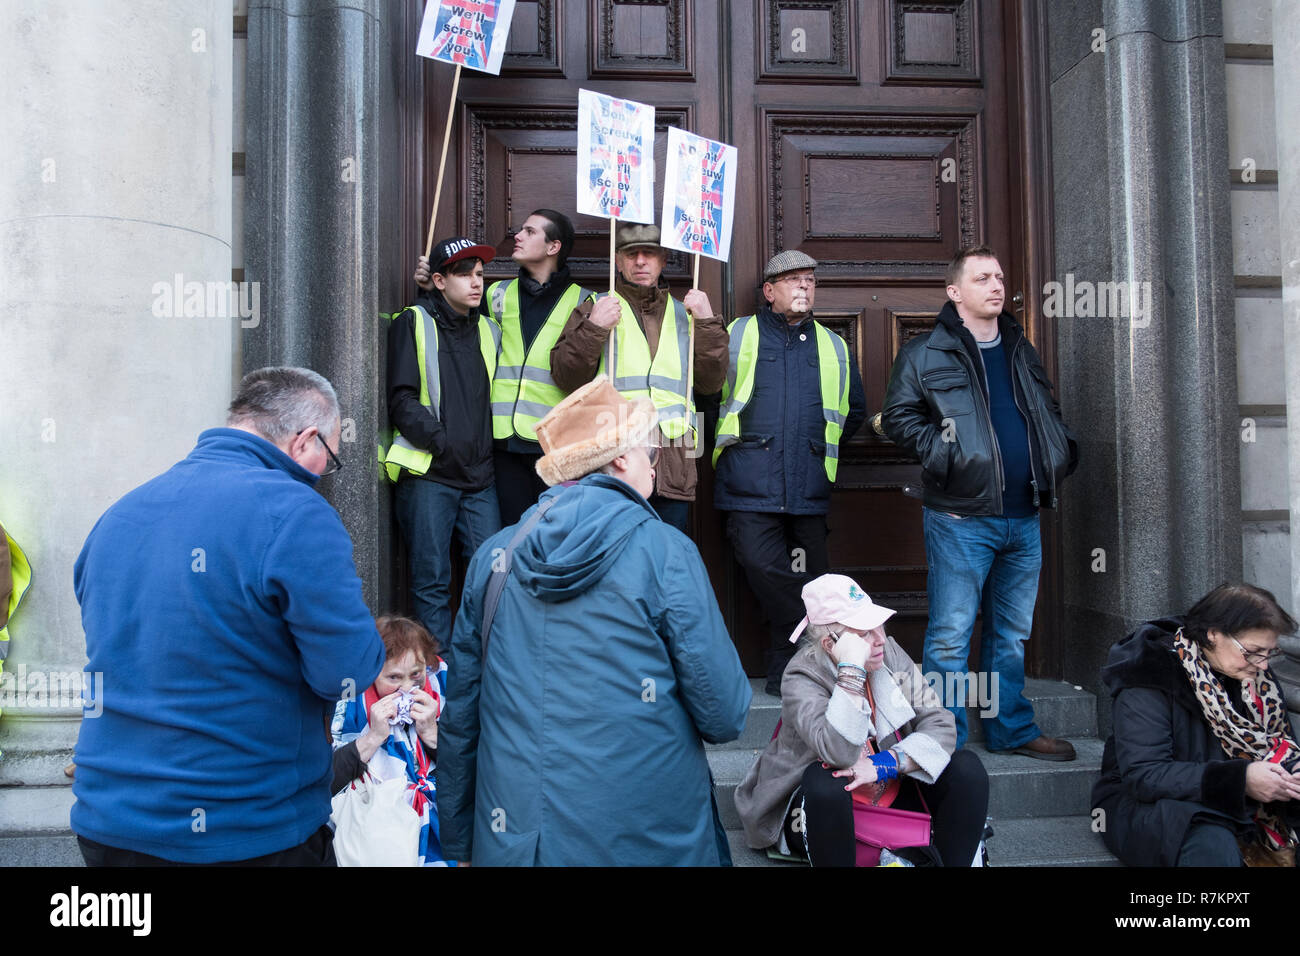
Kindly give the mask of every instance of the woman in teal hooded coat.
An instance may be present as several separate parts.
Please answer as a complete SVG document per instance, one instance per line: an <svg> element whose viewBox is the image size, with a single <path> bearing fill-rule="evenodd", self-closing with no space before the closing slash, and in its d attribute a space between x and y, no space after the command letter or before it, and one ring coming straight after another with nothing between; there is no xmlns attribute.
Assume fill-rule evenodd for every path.
<svg viewBox="0 0 1300 956"><path fill-rule="evenodd" d="M656 414L650 401L626 402L601 378L562 401L536 428L546 455L537 469L552 486L518 524L489 539L472 560L449 654L449 705L442 719L437 776L443 845L448 857L485 865L708 865L729 864L702 742L733 741L742 731L752 692L718 610L700 554L690 539L660 520L644 498L653 486L652 450L644 447ZM482 634L488 582L509 564L485 648ZM619 425L602 430L592 426L607 414Z"/></svg>

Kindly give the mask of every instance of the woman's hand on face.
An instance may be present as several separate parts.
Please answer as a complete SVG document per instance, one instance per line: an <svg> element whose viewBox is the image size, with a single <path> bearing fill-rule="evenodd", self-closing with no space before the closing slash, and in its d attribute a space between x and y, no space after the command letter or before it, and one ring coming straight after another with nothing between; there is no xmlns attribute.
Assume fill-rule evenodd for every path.
<svg viewBox="0 0 1300 956"><path fill-rule="evenodd" d="M868 756L864 755L859 757L858 761L850 768L832 771L832 776L851 778L849 783L845 787L845 791L851 791L866 784L875 783L877 776L877 770L875 765Z"/></svg>
<svg viewBox="0 0 1300 956"><path fill-rule="evenodd" d="M831 655L836 663L848 663L864 668L871 651L871 645L860 636L850 632L846 632L831 646Z"/></svg>
<svg viewBox="0 0 1300 956"><path fill-rule="evenodd" d="M1255 760L1251 762L1246 771L1246 794L1256 801L1263 803L1300 799L1300 775L1291 774L1277 764L1266 761Z"/></svg>
<svg viewBox="0 0 1300 956"><path fill-rule="evenodd" d="M412 703L410 712L413 719L417 734L428 747L437 747L437 704L433 697L421 689L416 688L411 691Z"/></svg>
<svg viewBox="0 0 1300 956"><path fill-rule="evenodd" d="M380 744L386 741L391 732L389 721L397 715L399 692L395 692L376 701L369 711L369 724L367 733Z"/></svg>

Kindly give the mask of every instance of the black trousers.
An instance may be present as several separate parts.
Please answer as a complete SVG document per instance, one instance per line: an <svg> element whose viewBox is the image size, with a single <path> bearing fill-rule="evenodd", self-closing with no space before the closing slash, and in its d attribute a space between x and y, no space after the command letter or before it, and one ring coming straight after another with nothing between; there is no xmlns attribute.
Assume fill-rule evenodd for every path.
<svg viewBox="0 0 1300 956"><path fill-rule="evenodd" d="M989 793L988 776L976 753L964 749L956 752L935 784L929 785L905 777L893 808L931 813L933 847L945 866L970 867L985 825ZM817 761L807 768L785 824L786 839L791 849L802 855L806 846L810 862L815 866L855 867L856 850L851 793L844 788L849 778L835 777ZM794 811L802 806L801 827L796 827Z"/></svg>
<svg viewBox="0 0 1300 956"><path fill-rule="evenodd" d="M493 457L496 490L502 527L507 527L517 523L524 512L535 504L540 496L548 487L537 474L535 466L540 456L540 445L538 455L495 450Z"/></svg>
<svg viewBox="0 0 1300 956"><path fill-rule="evenodd" d="M691 536L689 517L690 502L674 499L670 499L654 493L648 501L663 521L673 526L687 535Z"/></svg>
<svg viewBox="0 0 1300 956"><path fill-rule="evenodd" d="M732 511L727 514L726 530L737 560L744 570L748 583L769 623L771 641L767 656L767 676L769 681L779 681L796 648L787 639L804 614L801 590L807 582L827 572L829 565L827 545L828 526L824 515L797 515Z"/></svg>
<svg viewBox="0 0 1300 956"><path fill-rule="evenodd" d="M87 867L158 867L187 866L246 867L335 867L337 863L332 843L333 832L328 825L323 825L304 842L296 846L255 858L206 864L178 862L134 851L104 845L78 835L77 839Z"/></svg>

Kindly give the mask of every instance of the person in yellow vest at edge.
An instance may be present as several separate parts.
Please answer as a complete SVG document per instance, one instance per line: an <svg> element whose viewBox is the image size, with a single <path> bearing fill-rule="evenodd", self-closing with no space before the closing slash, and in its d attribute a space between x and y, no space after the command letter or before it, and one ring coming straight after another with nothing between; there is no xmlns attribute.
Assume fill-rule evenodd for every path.
<svg viewBox="0 0 1300 956"><path fill-rule="evenodd" d="M787 639L803 616L802 586L829 571L827 515L842 448L866 419L865 398L857 361L842 338L813 320L817 261L799 250L786 250L770 259L764 269L762 291L767 304L755 315L739 318L729 326L730 370L722 395L715 452L714 507L727 513L726 528L735 555L770 626L766 693L780 697L782 676L795 650Z"/></svg>
<svg viewBox="0 0 1300 956"><path fill-rule="evenodd" d="M568 394L590 381L598 374L607 374L607 343L614 328L615 367L610 379L625 399L650 398L659 410L659 424L656 439L660 447L654 493L648 500L663 520L688 534L689 504L694 500L697 483L696 458L701 454L702 442L696 427L694 396L718 393L727 375L728 339L723 317L714 315L706 293L692 288L681 301L671 297L661 276L668 252L659 245L660 231L656 225L620 224L616 232L616 265L619 274L613 296L602 295L575 308L550 356L554 382ZM693 395L686 395L689 343L688 309L695 322Z"/></svg>
<svg viewBox="0 0 1300 956"><path fill-rule="evenodd" d="M444 647L450 639L450 555L453 533L459 540L466 560L501 527L494 481L489 387L499 347L499 328L481 312L484 264L494 257L495 249L460 236L439 241L429 261L420 256L415 279L422 290L415 303L393 319L388 338L388 411L396 434L385 459L388 476L397 482L395 500L398 523L408 549L412 599L416 617Z"/></svg>
<svg viewBox="0 0 1300 956"><path fill-rule="evenodd" d="M535 432L535 425L566 395L551 379L550 353L573 309L593 294L571 280L566 260L574 244L574 228L569 218L556 210L543 208L532 211L514 237L512 260L519 266L518 278L492 283L486 296L484 309L502 330L501 346L491 390L496 485L502 526L514 525L547 488L534 467L543 453Z"/></svg>

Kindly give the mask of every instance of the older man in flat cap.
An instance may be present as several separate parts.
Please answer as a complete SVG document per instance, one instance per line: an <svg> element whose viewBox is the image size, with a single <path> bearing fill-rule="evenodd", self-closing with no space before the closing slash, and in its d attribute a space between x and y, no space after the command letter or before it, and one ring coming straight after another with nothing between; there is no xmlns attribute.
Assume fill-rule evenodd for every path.
<svg viewBox="0 0 1300 956"><path fill-rule="evenodd" d="M793 652L786 639L803 615L800 593L804 584L829 570L827 516L841 448L865 420L865 400L857 361L842 338L813 320L817 261L796 249L772 256L764 269L762 290L767 304L759 313L735 320L729 327L731 364L723 388L715 452L715 507L727 513L727 532L735 554L770 624L766 692L779 697L782 676Z"/></svg>
<svg viewBox="0 0 1300 956"><path fill-rule="evenodd" d="M650 399L624 400L603 377L564 398L535 428L544 453L536 470L550 487L517 524L488 540L471 562L449 654L448 707L440 722L438 783L442 846L447 855L479 865L717 865L730 863L702 743L734 740L744 726L752 691L724 625L699 552L687 537L658 519L646 500L654 488L656 447L647 443L658 419Z"/></svg>
<svg viewBox="0 0 1300 956"><path fill-rule="evenodd" d="M621 224L616 231L616 264L619 275L613 295L604 295L575 308L550 356L553 381L569 393L601 374L611 375L614 387L627 398L650 397L660 413L654 442L662 447L654 492L648 499L662 519L688 533L689 504L694 500L698 476L695 461L702 447L695 415L695 394L710 395L720 390L727 372L728 341L724 318L714 315L707 294L694 288L680 301L671 296L662 275L668 253L661 245L657 225ZM687 389L689 344L688 310L695 325L693 389ZM614 370L607 369L611 331L614 339Z"/></svg>

